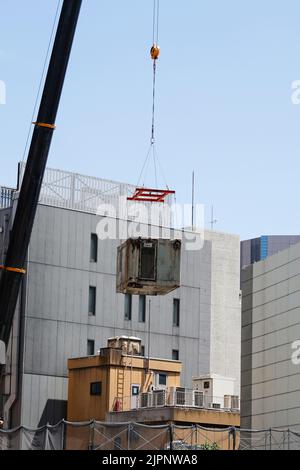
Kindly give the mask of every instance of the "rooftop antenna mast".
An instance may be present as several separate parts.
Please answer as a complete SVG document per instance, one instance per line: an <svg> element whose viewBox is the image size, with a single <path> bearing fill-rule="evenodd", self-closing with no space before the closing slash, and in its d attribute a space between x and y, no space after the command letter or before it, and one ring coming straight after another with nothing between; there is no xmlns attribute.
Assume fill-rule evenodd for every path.
<svg viewBox="0 0 300 470"><path fill-rule="evenodd" d="M214 218L214 207L212 204L211 209L211 218L210 225L211 223L211 228L212 232L214 230L214 226L218 221L218 220Z"/></svg>
<svg viewBox="0 0 300 470"><path fill-rule="evenodd" d="M194 214L195 196L195 174L193 170L192 175L192 232L194 229Z"/></svg>

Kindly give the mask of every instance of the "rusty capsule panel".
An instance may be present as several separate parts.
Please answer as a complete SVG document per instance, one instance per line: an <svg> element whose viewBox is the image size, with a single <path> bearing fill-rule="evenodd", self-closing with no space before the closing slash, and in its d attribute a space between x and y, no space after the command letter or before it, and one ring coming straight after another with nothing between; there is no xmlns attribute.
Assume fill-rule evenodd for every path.
<svg viewBox="0 0 300 470"><path fill-rule="evenodd" d="M140 238L136 239L131 238L118 247L117 260L117 284L116 289L118 293L138 295L164 295L179 287L180 287L180 274L181 244L181 240L153 239Z"/></svg>

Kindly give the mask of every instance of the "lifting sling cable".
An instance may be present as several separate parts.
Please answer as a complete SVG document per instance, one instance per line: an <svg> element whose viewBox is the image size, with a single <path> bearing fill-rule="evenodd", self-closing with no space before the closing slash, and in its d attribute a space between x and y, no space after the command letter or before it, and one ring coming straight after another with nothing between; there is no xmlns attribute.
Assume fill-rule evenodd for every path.
<svg viewBox="0 0 300 470"><path fill-rule="evenodd" d="M153 38L152 46L150 52L151 58L153 61L153 78L152 101L152 115L151 132L150 147L148 152L140 174L137 186L138 186L144 174L143 186L145 184L145 180L151 157L153 158L154 169L155 173L155 182L156 186L158 185L157 176L157 171L156 162L157 156L155 150L155 110L156 88L156 62L160 54L160 49L158 45L159 29L158 27L159 23L159 0L153 0Z"/></svg>
<svg viewBox="0 0 300 470"><path fill-rule="evenodd" d="M159 7L160 0L153 0L153 40L150 52L151 59L153 60L153 79L152 102L152 115L151 132L150 147L149 149L141 171L135 192L133 196L127 198L128 200L137 201L164 202L167 196L175 193L175 191L170 191L166 181L165 176L162 171L167 190L161 190L157 189L158 185L157 172L158 169L162 170L160 163L158 159L155 147L155 110L156 88L156 79L157 63L160 53L160 49L158 45L159 31ZM145 189L145 181L149 165L152 157L153 160L156 189ZM142 187L138 186L143 179Z"/></svg>

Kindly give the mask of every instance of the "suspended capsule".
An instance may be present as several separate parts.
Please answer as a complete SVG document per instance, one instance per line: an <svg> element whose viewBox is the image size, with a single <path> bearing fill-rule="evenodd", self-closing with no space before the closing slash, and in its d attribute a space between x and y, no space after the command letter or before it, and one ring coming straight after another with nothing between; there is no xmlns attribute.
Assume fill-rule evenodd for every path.
<svg viewBox="0 0 300 470"><path fill-rule="evenodd" d="M158 45L154 44L153 45L151 48L151 51L150 52L152 60L157 60L160 54L160 47Z"/></svg>

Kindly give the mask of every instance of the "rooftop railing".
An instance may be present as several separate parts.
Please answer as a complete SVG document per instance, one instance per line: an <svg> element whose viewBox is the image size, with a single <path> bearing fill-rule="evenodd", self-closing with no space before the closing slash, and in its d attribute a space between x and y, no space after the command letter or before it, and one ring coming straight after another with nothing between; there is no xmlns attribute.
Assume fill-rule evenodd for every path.
<svg viewBox="0 0 300 470"><path fill-rule="evenodd" d="M7 208L11 206L12 205L13 195L15 191L15 189L6 187L0 186L0 209Z"/></svg>
<svg viewBox="0 0 300 470"><path fill-rule="evenodd" d="M129 397L115 398L112 411L118 412L123 411L127 411L135 409L171 407L176 407L197 408L235 412L239 412L240 406L240 401L238 396L234 395L225 395L221 397L212 396L205 393L202 391L175 387L171 388L154 390Z"/></svg>

